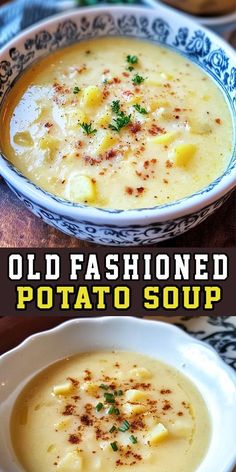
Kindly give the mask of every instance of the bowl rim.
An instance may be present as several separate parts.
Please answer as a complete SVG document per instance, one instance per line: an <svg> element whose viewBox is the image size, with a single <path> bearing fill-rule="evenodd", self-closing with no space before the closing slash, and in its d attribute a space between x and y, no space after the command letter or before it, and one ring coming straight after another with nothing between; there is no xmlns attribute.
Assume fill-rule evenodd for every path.
<svg viewBox="0 0 236 472"><path fill-rule="evenodd" d="M53 328L30 336L17 346L4 354L0 358L0 363L4 364L4 361L11 362L14 357L20 355L24 357L24 351L28 349L33 348L35 340L41 340L52 337L56 338L57 334L67 330L67 328L75 330L82 326L92 326L98 324L102 327L105 325L113 325L113 332L116 332L115 327L121 323L126 327L134 330L137 325L145 327L149 326L156 330L159 328L167 331L171 335L175 336L180 345L191 343L191 346L197 346L216 363L218 368L226 374L228 379L234 384L236 393L236 375L232 368L223 361L213 347L206 343L197 339L177 326L164 321L143 319L132 317L116 316L118 317L106 316L102 317L86 318L79 318L68 320ZM231 455L225 459L219 472L231 472L236 463L236 451L234 448ZM66 356L62 356L49 363L45 363L44 367L32 371L29 378L24 380L24 384L37 373L58 360ZM201 465L207 460L207 451L202 463L198 467L196 472L202 470ZM196 386L201 394L201 390L196 380ZM0 472L6 472L6 470L1 468L0 463ZM138 352L143 353L141 345ZM209 406L209 398L205 405ZM186 358L186 354L183 354L183 359ZM191 367L191 358L188 365ZM185 375L188 379L188 375L185 371ZM236 404L234 413L236 415ZM162 362L169 362L162 359ZM104 350L109 350L106 346ZM153 353L153 358L157 357ZM10 410L13 410L11 405ZM150 354L144 354L149 356ZM191 379L193 383L195 382Z"/></svg>
<svg viewBox="0 0 236 472"><path fill-rule="evenodd" d="M22 195L46 210L52 211L58 214L72 218L76 221L80 218L86 221L103 222L125 225L137 222L159 222L166 221L189 215L204 209L222 198L233 190L236 185L236 162L229 174L226 169L220 176L220 181L216 183L214 187L207 191L206 190L217 178L194 195L190 195L184 198L166 205L162 205L144 208L128 209L101 208L84 204L74 203L58 197L46 191L39 187L26 177L10 163L0 150L0 172L3 178ZM96 12L102 14L112 12L117 13L132 12L132 14L144 14L149 15L154 13L169 18L170 22L176 18L182 21L184 17L189 26L201 30L210 37L212 37L213 41L227 53L233 61L235 58L235 51L230 45L216 34L195 21L187 15L175 11L174 9L164 5L159 5L155 10L140 6L108 6L88 7L56 14L38 22L17 35L0 50L0 60L8 57L8 53L11 48L22 42L31 34L35 34L43 28L56 24L63 20L70 19L73 12L73 18L85 15L91 16ZM234 125L234 116L236 112L229 106L231 112L234 137L236 132ZM234 156L235 148L232 153L229 163Z"/></svg>
<svg viewBox="0 0 236 472"><path fill-rule="evenodd" d="M220 364L223 369L227 371L229 375L236 385L236 373L233 368L226 363L212 346L205 341L200 340L180 327L173 323L169 323L162 320L155 320L132 316L123 316L119 315L117 316L109 316L85 317L73 318L62 322L54 327L33 334L28 336L13 348L0 355L0 361L4 360L14 354L21 349L23 349L34 342L34 340L41 337L42 338L64 330L67 326L99 323L100 324L110 324L108 323L118 324L122 323L127 324L133 323L134 325L138 324L143 325L149 324L156 328L161 326L169 330L174 334L176 333L180 337L187 339L192 342L201 346L212 353Z"/></svg>

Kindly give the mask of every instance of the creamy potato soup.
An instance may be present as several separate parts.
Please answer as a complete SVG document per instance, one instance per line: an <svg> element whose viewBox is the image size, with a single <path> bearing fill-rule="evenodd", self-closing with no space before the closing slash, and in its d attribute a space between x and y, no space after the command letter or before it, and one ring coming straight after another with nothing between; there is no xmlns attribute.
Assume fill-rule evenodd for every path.
<svg viewBox="0 0 236 472"><path fill-rule="evenodd" d="M180 55L152 43L128 38L108 37L79 43L53 53L36 64L22 75L7 98L1 117L1 136L3 150L13 164L25 175L39 186L53 194L73 202L80 202L100 207L122 209L150 207L178 200L201 189L222 173L229 159L232 145L232 127L229 109L222 94L213 81L198 68Z"/></svg>
<svg viewBox="0 0 236 472"><path fill-rule="evenodd" d="M141 472L189 472L196 471L206 452L209 443L210 429L208 413L203 400L193 384L176 370L155 360L139 354L118 351L82 354L60 361L37 375L25 388L18 398L13 411L11 427L13 444L19 460L26 472L90 472L94 471L109 472L126 472L130 470Z"/></svg>

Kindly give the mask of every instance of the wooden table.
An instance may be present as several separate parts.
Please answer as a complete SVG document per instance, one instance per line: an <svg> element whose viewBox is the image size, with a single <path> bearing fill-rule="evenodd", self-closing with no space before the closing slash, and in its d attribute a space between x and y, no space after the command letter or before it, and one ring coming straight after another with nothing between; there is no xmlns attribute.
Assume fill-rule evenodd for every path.
<svg viewBox="0 0 236 472"><path fill-rule="evenodd" d="M94 248L94 244L89 244L66 235L51 227L44 223L25 208L21 202L16 198L1 178L0 183L0 247L49 247L90 248ZM230 247L236 245L236 202L234 193L226 203L213 215L204 222L192 230L178 237L160 244L161 246L178 247Z"/></svg>
<svg viewBox="0 0 236 472"><path fill-rule="evenodd" d="M52 316L42 317L38 317L19 315L21 316L4 317L0 318L0 355L15 347L29 336L38 332L44 331L52 328L56 326L62 322L66 321L67 317L56 317Z"/></svg>

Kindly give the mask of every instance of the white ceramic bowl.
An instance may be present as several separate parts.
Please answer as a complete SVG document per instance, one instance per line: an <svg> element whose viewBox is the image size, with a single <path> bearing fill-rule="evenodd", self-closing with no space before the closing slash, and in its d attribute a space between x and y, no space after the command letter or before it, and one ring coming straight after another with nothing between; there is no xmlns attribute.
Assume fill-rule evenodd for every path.
<svg viewBox="0 0 236 472"><path fill-rule="evenodd" d="M185 16L165 7L159 7L154 10L134 7L101 7L103 8L82 9L54 17L28 29L5 46L0 53L0 100L2 100L20 74L37 59L52 51L78 41L93 37L121 35L127 37L134 36L138 38L150 40L163 45L181 54L195 63L212 77L224 94L231 110L233 121L236 127L236 59L234 51L221 39ZM26 206L43 220L70 235L92 242L109 245L135 245L152 244L179 235L203 221L225 201L236 184L236 146L227 168L224 173L207 187L191 196L172 203L150 208L131 210L121 210L101 209L79 204L72 203L56 197L39 188L27 179L10 164L6 158L0 156L0 172L8 184Z"/></svg>
<svg viewBox="0 0 236 472"><path fill-rule="evenodd" d="M126 350L146 354L163 361L178 369L194 383L202 395L206 403L212 423L212 434L208 451L203 461L195 472L231 472L236 462L235 438L236 434L236 378L234 373L219 357L211 347L193 338L174 326L163 322L149 321L126 317L108 317L104 318L80 319L69 321L52 330L32 336L18 347L2 356L0 360L1 373L0 394L0 472L23 472L15 457L11 443L9 428L9 423L13 405L17 396L25 384L38 372L55 361L77 353L98 350Z"/></svg>

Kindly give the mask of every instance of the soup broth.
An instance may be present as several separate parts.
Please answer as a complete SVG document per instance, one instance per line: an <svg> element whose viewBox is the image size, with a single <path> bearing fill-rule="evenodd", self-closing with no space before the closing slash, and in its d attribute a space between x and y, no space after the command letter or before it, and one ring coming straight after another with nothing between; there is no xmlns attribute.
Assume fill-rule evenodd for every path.
<svg viewBox="0 0 236 472"><path fill-rule="evenodd" d="M69 201L107 208L126 209L149 207L176 201L204 188L224 171L232 150L232 126L230 113L225 99L213 80L187 59L160 45L130 38L106 37L82 42L55 52L36 63L19 78L6 100L1 116L1 144L4 152L11 162L26 176L36 184L49 192Z"/></svg>
<svg viewBox="0 0 236 472"><path fill-rule="evenodd" d="M116 351L117 352L97 352L77 355L55 363L35 377L24 389L16 401L11 421L12 440L17 455L26 472L90 472L94 471L109 472L127 472L131 470L141 472L157 472L191 472L196 471L207 450L210 434L210 424L207 409L201 396L193 384L178 371L156 360L140 354Z"/></svg>

